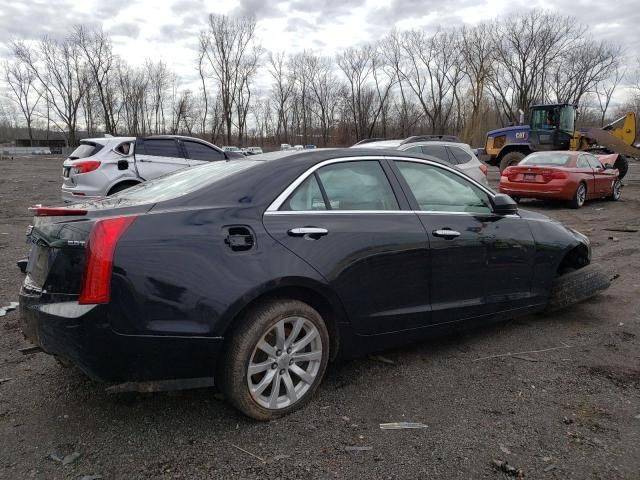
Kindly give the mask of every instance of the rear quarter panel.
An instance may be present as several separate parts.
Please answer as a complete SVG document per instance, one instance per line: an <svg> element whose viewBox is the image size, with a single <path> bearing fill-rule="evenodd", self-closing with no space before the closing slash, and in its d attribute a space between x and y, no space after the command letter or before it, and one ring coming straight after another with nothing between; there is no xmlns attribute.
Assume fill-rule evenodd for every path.
<svg viewBox="0 0 640 480"><path fill-rule="evenodd" d="M239 311L249 302L263 293L284 285L308 286L314 289L324 289L324 279L306 263L273 240L265 231L258 212L252 208L231 210L227 209L197 208L191 210L148 214L139 216L119 242L115 253L112 284L112 300L109 306L112 328L119 333L143 335L173 335L222 336ZM255 233L255 247L247 252L233 252L225 242L227 233L225 226L246 225Z"/></svg>

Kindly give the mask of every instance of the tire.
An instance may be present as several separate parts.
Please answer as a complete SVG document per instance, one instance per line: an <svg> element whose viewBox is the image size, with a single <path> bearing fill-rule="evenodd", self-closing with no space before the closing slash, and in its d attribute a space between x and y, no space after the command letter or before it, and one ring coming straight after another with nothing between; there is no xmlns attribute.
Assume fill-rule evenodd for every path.
<svg viewBox="0 0 640 480"><path fill-rule="evenodd" d="M590 298L599 292L607 289L610 285L610 279L599 264L591 264L584 267L565 274L558 277L553 281L549 300L544 312L550 312L563 309Z"/></svg>
<svg viewBox="0 0 640 480"><path fill-rule="evenodd" d="M218 385L229 402L244 414L256 420L265 421L281 417L303 407L310 401L321 382L330 356L328 331L322 318L316 310L301 301L283 299L262 304L252 309L240 319L239 327L232 333L224 353ZM309 336L314 339L302 348L297 354L307 354L311 361L295 361L295 346ZM279 349L275 331L282 327L283 339ZM249 375L250 365L254 367L256 374ZM272 394L277 383L278 394ZM265 345L265 350L258 348L259 344Z"/></svg>
<svg viewBox="0 0 640 480"><path fill-rule="evenodd" d="M107 196L110 196L139 184L135 183L125 182L116 185L108 192Z"/></svg>
<svg viewBox="0 0 640 480"><path fill-rule="evenodd" d="M570 207L576 209L581 208L584 204L586 199L587 193L587 189L586 184L581 182L578 186L570 203Z"/></svg>
<svg viewBox="0 0 640 480"><path fill-rule="evenodd" d="M612 194L606 198L612 201L617 201L620 199L622 190L622 182L618 178L614 183L612 190Z"/></svg>
<svg viewBox="0 0 640 480"><path fill-rule="evenodd" d="M513 151L504 155L501 160L499 168L501 173L505 169L510 166L517 165L520 161L526 157L525 153L518 151Z"/></svg>
<svg viewBox="0 0 640 480"><path fill-rule="evenodd" d="M628 171L629 166L629 162L627 157L622 155L618 155L618 157L614 163L614 168L616 168L619 172L618 178L621 180L625 177Z"/></svg>

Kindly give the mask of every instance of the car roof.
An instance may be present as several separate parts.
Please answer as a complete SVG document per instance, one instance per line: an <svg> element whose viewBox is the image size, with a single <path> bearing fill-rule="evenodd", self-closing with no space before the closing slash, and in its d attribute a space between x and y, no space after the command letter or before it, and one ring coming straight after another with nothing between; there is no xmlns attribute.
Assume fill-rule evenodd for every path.
<svg viewBox="0 0 640 480"><path fill-rule="evenodd" d="M367 149L394 149L401 145L402 140L379 140L381 141L376 141L353 145L353 146L349 148Z"/></svg>
<svg viewBox="0 0 640 480"><path fill-rule="evenodd" d="M137 137L114 137L110 136L108 137L86 138L80 140L80 143L85 142L89 142L104 145L111 142L118 142L135 141Z"/></svg>

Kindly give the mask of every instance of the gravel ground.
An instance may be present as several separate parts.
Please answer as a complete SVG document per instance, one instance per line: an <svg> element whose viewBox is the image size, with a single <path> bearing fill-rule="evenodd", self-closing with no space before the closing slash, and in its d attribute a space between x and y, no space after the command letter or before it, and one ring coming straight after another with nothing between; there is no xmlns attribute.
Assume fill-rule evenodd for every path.
<svg viewBox="0 0 640 480"><path fill-rule="evenodd" d="M522 470L527 478L574 479L640 479L640 233L608 232L603 228L640 225L640 163L632 166L620 202L595 201L576 211L557 204L525 202L521 205L558 219L592 237L594 259L617 277L609 291L568 311L549 316L531 316L452 337L442 338L381 354L391 363L372 357L330 366L323 386L308 408L269 424L251 422L227 406L213 389L153 394L110 394L75 370L63 368L45 354L22 355L17 350L28 345L19 332L15 310L0 320L0 479L164 478L412 478L509 478L491 463L496 458ZM35 203L58 204L62 159L28 158L0 162L0 306L16 300L22 278L14 262L26 253L24 232L31 219L26 208ZM427 428L412 430L380 430L379 423L398 421L423 422ZM548 349L543 352L476 360L491 355ZM490 169L491 183L497 183L497 170ZM352 445L369 449L349 451Z"/></svg>

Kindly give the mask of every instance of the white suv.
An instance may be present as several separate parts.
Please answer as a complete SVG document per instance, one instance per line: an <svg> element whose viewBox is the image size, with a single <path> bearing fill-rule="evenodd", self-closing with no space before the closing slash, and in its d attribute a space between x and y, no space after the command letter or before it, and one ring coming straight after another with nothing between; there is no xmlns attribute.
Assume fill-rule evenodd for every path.
<svg viewBox="0 0 640 480"><path fill-rule="evenodd" d="M235 158L245 158L240 153L224 152L219 148L205 141L191 137L173 136L152 136L147 138L125 137L108 137L82 140L79 145L64 162L63 169L62 199L66 202L79 202L111 195L150 179L184 168L202 164L207 162Z"/></svg>
<svg viewBox="0 0 640 480"><path fill-rule="evenodd" d="M479 183L488 187L487 175L488 167L478 159L469 145L460 142L457 137L444 135L423 135L409 137L403 140L368 139L360 141L350 148L375 148L405 151L415 153L419 153L436 158L460 170Z"/></svg>

